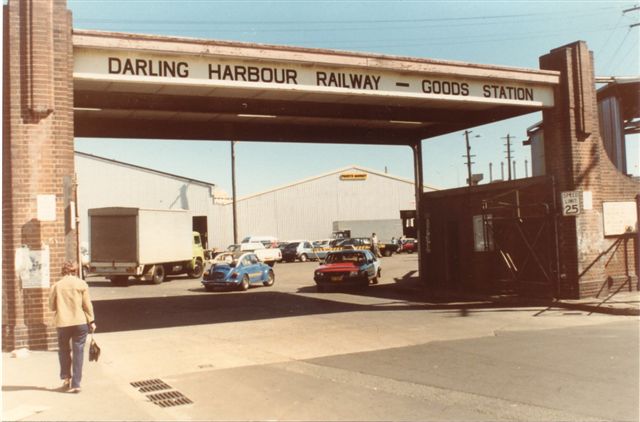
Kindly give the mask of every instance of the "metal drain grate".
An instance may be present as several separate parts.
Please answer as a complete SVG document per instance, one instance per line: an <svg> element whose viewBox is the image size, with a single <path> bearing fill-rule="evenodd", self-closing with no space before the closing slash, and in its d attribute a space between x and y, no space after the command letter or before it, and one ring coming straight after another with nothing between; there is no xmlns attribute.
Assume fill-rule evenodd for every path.
<svg viewBox="0 0 640 422"><path fill-rule="evenodd" d="M192 404L193 402L181 393L177 391L170 391L153 394L146 395L152 402L161 407L170 407L189 404Z"/></svg>
<svg viewBox="0 0 640 422"><path fill-rule="evenodd" d="M133 382L129 383L134 387L137 388L139 392L144 393L155 391L167 390L173 388L167 384L159 379L152 379L148 380Z"/></svg>
<svg viewBox="0 0 640 422"><path fill-rule="evenodd" d="M153 403L161 407L170 407L194 403L181 393L172 389L172 387L159 379L153 379L147 380L133 382L129 383L141 393L156 392L158 393L146 394L146 397ZM171 391L161 391L163 390L173 390Z"/></svg>

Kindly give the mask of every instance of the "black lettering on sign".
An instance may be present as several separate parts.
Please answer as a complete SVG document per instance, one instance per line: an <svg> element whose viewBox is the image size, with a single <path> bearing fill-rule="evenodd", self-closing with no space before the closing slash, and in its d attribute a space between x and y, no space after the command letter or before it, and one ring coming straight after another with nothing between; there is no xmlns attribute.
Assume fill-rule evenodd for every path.
<svg viewBox="0 0 640 422"><path fill-rule="evenodd" d="M422 81L422 92L429 94L437 94L459 96L469 96L469 86L467 83L463 83L452 81L426 80L426 79Z"/></svg>
<svg viewBox="0 0 640 422"><path fill-rule="evenodd" d="M526 101L534 101L534 93L533 88L526 88L509 86L491 85L483 85L483 96L487 98L493 98Z"/></svg>
<svg viewBox="0 0 640 422"><path fill-rule="evenodd" d="M235 65L208 64L209 79L226 80L245 82L256 82L286 84L297 84L297 73L296 69Z"/></svg>
<svg viewBox="0 0 640 422"><path fill-rule="evenodd" d="M370 90L379 90L380 76L355 73L327 72L318 71L316 73L316 85L319 86L344 88Z"/></svg>
<svg viewBox="0 0 640 422"><path fill-rule="evenodd" d="M189 74L189 65L185 62L180 62L163 60L141 59L140 58L132 59L128 58L124 59L113 57L108 57L108 74L115 74L141 76L168 77L188 78Z"/></svg>

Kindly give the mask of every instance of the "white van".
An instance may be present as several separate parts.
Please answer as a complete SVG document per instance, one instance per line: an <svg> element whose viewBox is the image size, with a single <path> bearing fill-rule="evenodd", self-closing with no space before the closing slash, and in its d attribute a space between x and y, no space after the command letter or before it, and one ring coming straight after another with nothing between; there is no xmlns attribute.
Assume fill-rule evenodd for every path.
<svg viewBox="0 0 640 422"><path fill-rule="evenodd" d="M276 247L278 242L278 238L271 236L247 236L240 242L243 243L253 243L258 242L262 243L265 247L266 248Z"/></svg>

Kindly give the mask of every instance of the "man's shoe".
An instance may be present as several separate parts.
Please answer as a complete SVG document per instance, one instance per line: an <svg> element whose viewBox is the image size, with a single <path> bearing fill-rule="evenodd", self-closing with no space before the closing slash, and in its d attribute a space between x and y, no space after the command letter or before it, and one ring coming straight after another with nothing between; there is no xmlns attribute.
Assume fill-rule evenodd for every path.
<svg viewBox="0 0 640 422"><path fill-rule="evenodd" d="M59 388L64 391L65 391L69 389L71 385L71 380L69 377L68 379L64 379L63 382L62 386Z"/></svg>
<svg viewBox="0 0 640 422"><path fill-rule="evenodd" d="M76 394L81 392L80 388L70 388L68 391L68 393L72 393Z"/></svg>

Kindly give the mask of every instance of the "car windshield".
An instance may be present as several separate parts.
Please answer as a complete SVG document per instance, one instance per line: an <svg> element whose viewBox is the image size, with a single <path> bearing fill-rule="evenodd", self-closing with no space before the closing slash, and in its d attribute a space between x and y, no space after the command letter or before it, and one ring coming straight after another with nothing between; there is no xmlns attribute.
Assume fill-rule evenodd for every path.
<svg viewBox="0 0 640 422"><path fill-rule="evenodd" d="M285 249L296 249L298 247L299 243L300 242L292 242L294 243L290 243L285 246Z"/></svg>
<svg viewBox="0 0 640 422"><path fill-rule="evenodd" d="M360 253L341 253L337 254L330 254L325 258L325 263L346 263L350 262L357 263L361 263L365 262L365 258L364 254Z"/></svg>

